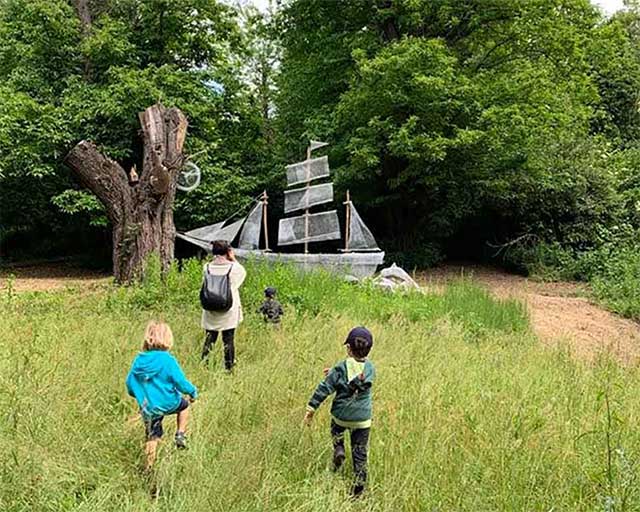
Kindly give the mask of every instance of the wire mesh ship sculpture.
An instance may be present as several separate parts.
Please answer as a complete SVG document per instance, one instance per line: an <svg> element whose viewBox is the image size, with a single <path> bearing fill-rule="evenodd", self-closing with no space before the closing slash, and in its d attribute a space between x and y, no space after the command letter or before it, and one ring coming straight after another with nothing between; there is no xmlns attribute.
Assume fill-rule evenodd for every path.
<svg viewBox="0 0 640 512"><path fill-rule="evenodd" d="M306 160L286 166L288 187L300 186L284 192L284 214L303 211L302 215L279 219L278 246L303 245L303 253L275 252L270 251L267 224L267 212L268 198L266 192L259 196L247 216L232 222L225 221L177 234L182 239L209 251L211 240L228 240L234 247L235 255L242 259L252 258L275 262L289 262L303 269L324 268L328 270L361 278L372 275L383 261L385 253L379 248L371 232L362 220L351 201L348 190L344 204L346 209L346 220L344 246L338 253L309 253L309 243L338 240L342 238L337 211L333 210L315 213L311 213L311 208L334 201L333 182L310 184L331 175L327 156L312 158L312 151L327 144L310 140ZM261 231L263 232L264 248L260 248Z"/></svg>

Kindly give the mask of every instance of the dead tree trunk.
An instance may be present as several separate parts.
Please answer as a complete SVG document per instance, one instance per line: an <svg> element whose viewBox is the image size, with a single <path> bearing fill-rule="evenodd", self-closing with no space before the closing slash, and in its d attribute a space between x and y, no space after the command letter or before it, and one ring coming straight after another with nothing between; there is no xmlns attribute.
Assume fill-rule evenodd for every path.
<svg viewBox="0 0 640 512"><path fill-rule="evenodd" d="M130 184L127 173L118 163L102 155L93 143L86 141L79 142L65 158L65 163L71 168L82 184L92 191L104 205L113 229L113 270L116 281L120 283L128 283L140 277L147 257L154 252L159 255L163 270L167 269L173 257L175 230L173 219L173 205L175 197L177 174L184 161L183 150L188 122L182 112L176 108L167 109L157 103L139 114L144 140L143 168L138 183Z"/></svg>

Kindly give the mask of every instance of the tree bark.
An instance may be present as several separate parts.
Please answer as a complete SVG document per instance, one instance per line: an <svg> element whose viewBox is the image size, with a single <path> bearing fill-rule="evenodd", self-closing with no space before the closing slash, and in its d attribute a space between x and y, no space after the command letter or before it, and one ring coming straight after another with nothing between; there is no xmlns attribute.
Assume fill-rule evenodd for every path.
<svg viewBox="0 0 640 512"><path fill-rule="evenodd" d="M379 10L384 11L389 10L381 21L381 28L383 37L386 42L392 42L397 40L401 37L398 28L396 15L393 11L394 5L392 0L383 0L378 6Z"/></svg>
<svg viewBox="0 0 640 512"><path fill-rule="evenodd" d="M82 36L84 40L91 34L92 20L91 10L89 0L74 0L74 4L81 24ZM83 59L84 69L84 76L85 80L89 80L91 76L91 63L88 57L84 55Z"/></svg>
<svg viewBox="0 0 640 512"><path fill-rule="evenodd" d="M90 6L89 4L89 0L74 0L74 2L77 12L79 18L81 22L81 26L84 37L90 32L92 21Z"/></svg>
<svg viewBox="0 0 640 512"><path fill-rule="evenodd" d="M71 168L82 184L92 191L104 205L109 219L113 227L113 272L117 283L129 283L141 277L146 260L153 252L159 256L163 271L167 269L173 258L175 231L173 219L173 205L175 197L177 174L184 161L183 150L188 122L182 112L176 108L167 109L157 103L139 114L144 140L144 155L141 175L138 184L130 184L125 171L118 163L102 155L93 143L84 140L73 148L65 158L65 163Z"/></svg>

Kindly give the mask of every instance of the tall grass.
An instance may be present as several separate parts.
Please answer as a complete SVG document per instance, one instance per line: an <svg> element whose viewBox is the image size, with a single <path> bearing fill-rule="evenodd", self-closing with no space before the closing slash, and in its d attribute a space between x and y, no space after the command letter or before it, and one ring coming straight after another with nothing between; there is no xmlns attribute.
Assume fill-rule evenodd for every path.
<svg viewBox="0 0 640 512"><path fill-rule="evenodd" d="M499 303L467 282L457 283L439 295L389 295L372 288L351 286L324 274L301 275L286 268L251 267L243 295L247 318L237 334L237 372L229 377L222 371L220 346L209 370L198 363L201 338L197 297L201 270L198 262L188 262L182 272L172 271L164 285L151 271L144 286L107 289L94 293L78 290L54 293L6 295L0 298L0 389L3 405L0 424L0 510L175 511L488 510L640 510L636 463L640 454L638 369L625 369L605 360L591 367L574 360L562 351L543 348L530 336L524 309L514 302ZM301 426L305 403L326 367L344 356L341 342L350 327L362 323L372 329L376 340L371 356L377 367L370 459L370 493L361 503L351 503L347 496L350 468L339 474L330 473L329 408L324 405L310 429ZM172 325L176 339L175 353L193 382L201 389L201 398L193 405L188 451L179 453L171 446L172 422L166 420L167 434L153 475L141 473L143 432L133 401L124 392L124 379L140 343L145 322L160 316ZM263 324L255 311L265 285L277 286L286 312L281 330L273 330Z"/></svg>

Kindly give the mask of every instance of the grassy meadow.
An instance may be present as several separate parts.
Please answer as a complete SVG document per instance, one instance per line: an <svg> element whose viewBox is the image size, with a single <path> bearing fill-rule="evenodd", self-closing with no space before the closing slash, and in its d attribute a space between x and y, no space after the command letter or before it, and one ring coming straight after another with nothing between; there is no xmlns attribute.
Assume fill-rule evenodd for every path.
<svg viewBox="0 0 640 512"><path fill-rule="evenodd" d="M236 336L238 365L234 376L223 373L221 342L216 345L209 370L199 364L202 335L199 324L200 263L190 260L180 272L174 269L163 284L152 267L144 284L126 288L79 289L45 293L4 293L0 298L0 396L0 511L363 511L492 511L639 510L640 408L640 376L637 368L624 368L604 358L595 365L578 361L562 350L543 347L530 332L525 309L518 303L497 301L468 282L455 283L439 294L390 295L368 287L344 283L324 274L300 275L288 269L251 266L243 294L245 320ZM370 493L358 503L349 501L350 456L342 473L332 474L330 468L329 403L324 404L310 428L301 426L305 405L324 369L344 356L342 341L350 327L364 323L376 336L371 357L377 367L370 455ZM143 432L134 401L125 394L124 380L139 346L146 321L159 317L171 323L176 339L174 352L202 395L192 408L188 451L178 452L173 446L174 418L165 419L165 436L154 473L141 472ZM277 286L286 314L281 330L267 328L256 313L265 285Z"/></svg>

